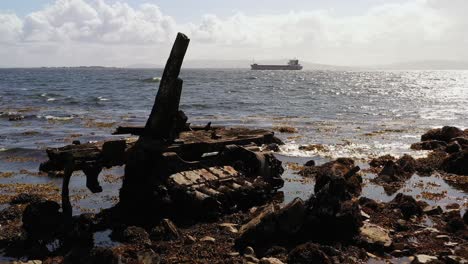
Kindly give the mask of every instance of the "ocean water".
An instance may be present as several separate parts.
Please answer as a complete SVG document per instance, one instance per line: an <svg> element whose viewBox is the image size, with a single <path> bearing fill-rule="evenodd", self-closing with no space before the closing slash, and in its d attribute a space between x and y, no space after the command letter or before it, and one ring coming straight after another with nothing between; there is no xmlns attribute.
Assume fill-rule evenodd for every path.
<svg viewBox="0 0 468 264"><path fill-rule="evenodd" d="M424 156L428 153L409 150L410 144L419 141L420 135L430 128L452 125L464 128L468 128L468 71L357 71L353 72L329 71L253 71L241 69L220 70L216 69L182 69L181 76L184 82L180 108L185 112L192 124L205 124L209 122L219 125L274 129L285 125L298 129L296 133L276 133L286 143L277 156L286 164L295 163L301 164L313 158L319 164L338 157L350 157L356 159L363 168L369 159L386 154L398 156L408 153L416 157ZM44 148L63 146L77 139L83 142L123 136L110 136L111 132L120 124L144 125L152 106L162 73L161 69L59 68L55 69L0 69L0 172L13 172L9 177L0 177L0 195L12 192L11 184L20 183L50 184L60 187L61 179L34 175L42 161L46 160ZM108 207L115 203L123 168L118 167L103 172L105 192L93 196L85 189L83 174L76 172L71 184L75 208L78 212ZM432 193L447 192L443 199L428 201L432 203L467 203L467 191L450 185L438 176L422 177L414 175L400 191L416 195L430 187ZM284 189L286 202L297 196L308 197L313 191L313 181L296 175L293 170L288 168L283 176L287 179ZM367 182L375 175L365 174L366 184L363 195L386 201L395 196L386 193L381 187ZM308 144L322 144L324 148L314 151L300 151L299 146ZM8 121L12 115L22 115L24 119L17 121ZM414 186L425 186L419 189Z"/></svg>

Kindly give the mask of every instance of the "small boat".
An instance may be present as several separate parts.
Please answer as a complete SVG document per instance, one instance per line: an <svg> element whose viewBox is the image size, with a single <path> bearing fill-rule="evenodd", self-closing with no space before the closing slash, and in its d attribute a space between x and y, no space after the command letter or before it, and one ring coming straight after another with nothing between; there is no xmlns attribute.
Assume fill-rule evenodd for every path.
<svg viewBox="0 0 468 264"><path fill-rule="evenodd" d="M287 65L263 65L255 63L251 65L251 70L302 70L303 66L299 64L299 60L295 59L291 60L290 59Z"/></svg>

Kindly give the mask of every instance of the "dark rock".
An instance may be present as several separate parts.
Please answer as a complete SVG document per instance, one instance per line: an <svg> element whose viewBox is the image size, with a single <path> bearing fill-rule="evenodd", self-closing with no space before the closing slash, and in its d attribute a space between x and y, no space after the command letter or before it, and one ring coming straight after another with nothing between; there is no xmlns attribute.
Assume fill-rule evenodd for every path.
<svg viewBox="0 0 468 264"><path fill-rule="evenodd" d="M463 214L463 219L466 225L468 225L468 211L465 211L464 216Z"/></svg>
<svg viewBox="0 0 468 264"><path fill-rule="evenodd" d="M273 246L266 250L265 254L265 257L274 257L283 259L287 257L288 253L288 251L286 248L279 246Z"/></svg>
<svg viewBox="0 0 468 264"><path fill-rule="evenodd" d="M300 245L293 249L289 254L287 263L292 264L315 264L319 263L324 264L330 264L332 263L328 256L323 252L317 244L311 243L310 242L305 244Z"/></svg>
<svg viewBox="0 0 468 264"><path fill-rule="evenodd" d="M150 236L152 240L172 240L177 239L181 236L176 226L171 220L167 219L163 219L159 225L155 227L151 230L151 234Z"/></svg>
<svg viewBox="0 0 468 264"><path fill-rule="evenodd" d="M8 120L11 121L19 121L24 119L24 116L19 114L10 114L12 115L8 115Z"/></svg>
<svg viewBox="0 0 468 264"><path fill-rule="evenodd" d="M270 143L272 144L269 144L265 146L265 150L276 152L280 151L279 145L275 143Z"/></svg>
<svg viewBox="0 0 468 264"><path fill-rule="evenodd" d="M91 249L89 263L97 264L100 263L105 263L114 264L121 263L121 261L119 261L119 256L110 248L98 247Z"/></svg>
<svg viewBox="0 0 468 264"><path fill-rule="evenodd" d="M45 199L39 195L35 194L21 193L12 198L12 199L10 202L10 204L23 204L36 203L45 201Z"/></svg>
<svg viewBox="0 0 468 264"><path fill-rule="evenodd" d="M396 159L396 158L390 155L385 155L380 157L372 159L369 163L370 166L373 167L382 167L390 161L395 161Z"/></svg>
<svg viewBox="0 0 468 264"><path fill-rule="evenodd" d="M311 160L307 161L304 165L304 166L311 167L315 166L315 161L314 160Z"/></svg>
<svg viewBox="0 0 468 264"><path fill-rule="evenodd" d="M365 197L360 197L359 199L359 203L361 207L364 207L369 208L373 210L375 210L379 209L380 205L379 203L372 199Z"/></svg>
<svg viewBox="0 0 468 264"><path fill-rule="evenodd" d="M411 145L411 149L416 150L443 150L446 148L447 144L445 141L435 140L427 140L429 141L425 141L414 143Z"/></svg>
<svg viewBox="0 0 468 264"><path fill-rule="evenodd" d="M347 158L340 158L334 161L328 162L322 165L313 167L306 167L298 173L304 176L311 177L315 177L316 183L314 188L316 192L324 186L335 178L342 178L345 184L346 194L350 196L359 196L361 192L361 188L362 180L361 176L357 172L361 169L357 166L354 166L354 160Z"/></svg>
<svg viewBox="0 0 468 264"><path fill-rule="evenodd" d="M428 215L439 215L443 213L443 211L441 207L439 206L426 206L423 210L424 213Z"/></svg>
<svg viewBox="0 0 468 264"><path fill-rule="evenodd" d="M423 211L421 207L413 197L400 193L396 195L396 196L389 204L391 207L400 209L403 215L406 219L408 219L415 215L421 215Z"/></svg>
<svg viewBox="0 0 468 264"><path fill-rule="evenodd" d="M436 151L429 153L427 157L423 158L420 158L416 160L416 171L421 175L428 175L432 174L435 170L439 170L441 167L444 160L448 155L445 151Z"/></svg>
<svg viewBox="0 0 468 264"><path fill-rule="evenodd" d="M23 211L20 206L14 205L9 207L8 207L0 211L0 222L10 221L14 220L18 220L22 218L21 217L23 213Z"/></svg>
<svg viewBox="0 0 468 264"><path fill-rule="evenodd" d="M466 229L464 220L461 216L459 210L451 210L447 212L443 214L443 217L446 222L446 227L447 231L452 232L456 232L460 230Z"/></svg>
<svg viewBox="0 0 468 264"><path fill-rule="evenodd" d="M132 244L151 244L151 242L148 234L145 229L135 226L129 226L121 232L113 233L113 235L116 239L121 241L122 242Z"/></svg>
<svg viewBox="0 0 468 264"><path fill-rule="evenodd" d="M468 133L466 132L465 131L465 135L464 137L460 137L452 138L451 142L456 142L463 148L461 149L466 149L464 148L468 147Z"/></svg>
<svg viewBox="0 0 468 264"><path fill-rule="evenodd" d="M427 132L421 136L421 141L434 140L438 140L442 141L449 142L452 138L461 137L465 134L464 133L463 131L456 127L446 126L442 128L432 129Z"/></svg>
<svg viewBox="0 0 468 264"><path fill-rule="evenodd" d="M54 236L60 229L62 222L62 214L63 213L59 212L60 206L58 203L51 201L41 201L41 202L29 204L24 211L22 219L24 228L27 232L28 236L34 239L41 239L50 238Z"/></svg>
<svg viewBox="0 0 468 264"><path fill-rule="evenodd" d="M446 148L447 149L445 149L447 153L454 153L459 152L462 148L458 142L456 141L449 143Z"/></svg>
<svg viewBox="0 0 468 264"><path fill-rule="evenodd" d="M298 234L301 229L304 222L306 210L304 202L300 198L296 198L286 206L279 210L274 210L273 207L269 207L246 224L241 227L239 231L239 236L236 242L236 246L241 249L248 245L263 245L276 242L282 242L287 241Z"/></svg>
<svg viewBox="0 0 468 264"><path fill-rule="evenodd" d="M468 149L465 149L465 150L451 154L444 160L441 166L443 170L449 173L452 173L460 175L468 175Z"/></svg>

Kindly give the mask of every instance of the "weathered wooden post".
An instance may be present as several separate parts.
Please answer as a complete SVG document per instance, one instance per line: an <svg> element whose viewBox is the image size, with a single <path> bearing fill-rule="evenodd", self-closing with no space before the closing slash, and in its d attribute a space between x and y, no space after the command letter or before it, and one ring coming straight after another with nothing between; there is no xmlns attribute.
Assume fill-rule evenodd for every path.
<svg viewBox="0 0 468 264"><path fill-rule="evenodd" d="M178 33L165 67L160 83L159 89L151 112L146 124L144 136L156 139L173 139L175 135L173 134L174 132L176 117L178 112L183 81L179 78L178 78L184 57L190 41L188 37L182 33Z"/></svg>

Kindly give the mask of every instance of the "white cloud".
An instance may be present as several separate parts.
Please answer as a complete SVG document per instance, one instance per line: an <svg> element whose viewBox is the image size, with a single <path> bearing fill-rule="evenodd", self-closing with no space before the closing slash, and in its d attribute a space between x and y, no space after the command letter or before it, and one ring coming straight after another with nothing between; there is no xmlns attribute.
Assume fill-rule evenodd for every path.
<svg viewBox="0 0 468 264"><path fill-rule="evenodd" d="M229 59L268 58L284 58L294 56L317 62L341 64L385 63L400 60L443 59L459 59L468 60L468 54L465 48L468 41L468 19L464 13L468 8L468 0L409 0L403 3L380 4L359 15L349 16L339 15L329 10L315 10L269 15L245 15L240 13L227 17L204 15L199 23L182 24L162 12L157 5L149 4L134 7L122 2L109 3L102 0L56 0L53 4L29 14L22 18L10 13L0 13L0 55L4 54L10 64L31 64L44 63L39 53L32 56L29 62L24 57L18 58L14 55L32 53L34 47L51 48L50 52L45 54L54 62L71 63L98 64L102 61L124 65L135 62L135 58L142 60L149 57L163 60L177 31L183 31L193 39L189 54L192 58L215 59L220 57ZM114 57L95 56L96 53ZM142 50L149 53L141 55Z"/></svg>

